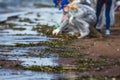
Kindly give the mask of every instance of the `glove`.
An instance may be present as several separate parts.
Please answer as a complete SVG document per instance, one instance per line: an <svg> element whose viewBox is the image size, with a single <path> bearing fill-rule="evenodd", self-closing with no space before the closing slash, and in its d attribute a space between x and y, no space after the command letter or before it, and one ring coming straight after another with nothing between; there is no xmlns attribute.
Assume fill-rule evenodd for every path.
<svg viewBox="0 0 120 80"><path fill-rule="evenodd" d="M56 25L55 23L55 28L57 29L60 25L57 23Z"/></svg>

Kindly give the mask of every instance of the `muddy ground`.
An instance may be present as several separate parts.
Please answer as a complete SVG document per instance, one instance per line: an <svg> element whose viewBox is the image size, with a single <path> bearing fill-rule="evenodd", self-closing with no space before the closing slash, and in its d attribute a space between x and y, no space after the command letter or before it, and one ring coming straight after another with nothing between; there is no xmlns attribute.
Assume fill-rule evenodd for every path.
<svg viewBox="0 0 120 80"><path fill-rule="evenodd" d="M95 72L95 74L106 75L119 75L120 77L120 13L116 13L116 18L115 25L111 27L111 35L108 36L104 35L104 27L102 31L103 38L89 38L89 37L87 38L74 40L72 44L71 45L72 47L76 47L79 48L80 52L86 54L88 55L85 57L90 58L97 60L96 59L100 60L103 57L109 58L108 63L109 65L109 63L112 65L107 66L101 71ZM75 60L73 59L64 59L59 61L62 63L63 62L64 64L68 63L72 62L70 63L74 63ZM114 62L118 61L118 65L116 66L115 64L111 64L111 62L116 63Z"/></svg>
<svg viewBox="0 0 120 80"><path fill-rule="evenodd" d="M77 51L73 51L72 54L72 56L67 56L69 53L64 57L63 58L63 54L57 61L60 65L65 66L74 66L73 68L68 68L67 71L69 71L69 70L74 72L74 71L81 75L82 74L78 72L82 72L87 71L90 73L88 74L83 74L86 75L93 75L104 76L117 77L117 80L120 80L120 13L117 13L116 16L116 20L115 25L111 27L111 35L107 36L104 35L104 28L102 33L103 37L101 38L93 38L87 37L83 39L75 39L71 41L64 47L71 47L67 49L69 50L67 51L71 51L69 49L73 48L77 49ZM0 60L0 68L3 69L26 69L18 64L22 63L19 61ZM57 54L61 55L62 51ZM75 55L80 55L80 58L79 56L75 57L77 56ZM74 67L77 67L77 69L75 68ZM55 53L54 50L53 52Z"/></svg>

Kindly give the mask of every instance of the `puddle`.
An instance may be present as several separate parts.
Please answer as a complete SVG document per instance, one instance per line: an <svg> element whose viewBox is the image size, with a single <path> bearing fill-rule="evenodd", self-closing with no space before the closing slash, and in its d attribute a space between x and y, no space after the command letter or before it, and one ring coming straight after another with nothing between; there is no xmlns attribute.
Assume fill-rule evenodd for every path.
<svg viewBox="0 0 120 80"><path fill-rule="evenodd" d="M9 60L15 60L22 61L22 64L20 65L25 66L57 66L58 64L56 61L59 59L57 58L47 58L33 57L19 57L15 56L17 57L9 57L8 61Z"/></svg>
<svg viewBox="0 0 120 80"><path fill-rule="evenodd" d="M111 76L111 78L103 76L93 76L95 77L89 76L83 76L83 77L80 75L84 75L84 74L72 72L62 73L51 73L41 72L37 72L26 70L27 71L23 70L16 70L4 69L0 69L0 76L1 78L0 79L3 80L119 80L119 78L113 78L115 77L112 78Z"/></svg>
<svg viewBox="0 0 120 80"><path fill-rule="evenodd" d="M48 47L45 46L36 46L32 47L6 47L0 48L0 55L8 55L9 57L9 55L13 56L11 55L16 56L14 55L18 56L31 55L33 55L38 56L40 52L41 52L46 48Z"/></svg>
<svg viewBox="0 0 120 80"><path fill-rule="evenodd" d="M19 15L18 18L17 18L13 20L8 20L3 24L5 25L1 25L1 29L3 30L0 30L0 45L14 45L18 43L22 43L26 44L33 43L37 43L41 41L50 41L51 38L44 36L46 35L42 36L42 33L39 33L36 31L31 30L37 26L35 25L50 25L50 26L55 24L56 23L60 23L60 19L62 16L62 11L57 10L59 9L51 8L40 8L38 9L33 9L33 11L23 12L19 13ZM16 15L18 15L17 13L13 13L11 14L7 14L3 15L2 14L3 20L5 15L8 15L4 18ZM29 20L26 22L23 20ZM7 29L5 28L8 27ZM22 19L23 21L21 21ZM9 25L10 24L12 25Z"/></svg>
<svg viewBox="0 0 120 80"><path fill-rule="evenodd" d="M0 36L0 45L14 45L18 43L28 44L31 43L37 43L41 41L49 41L50 39L45 36L15 36L9 35L7 36Z"/></svg>
<svg viewBox="0 0 120 80"><path fill-rule="evenodd" d="M46 54L42 56L40 56L40 53L46 48L48 47L42 46L37 47L39 46L36 47L11 47L1 48L0 51L0 55L1 55L0 59L3 60L15 60L22 61L21 65L24 66L34 66L32 65L41 66L57 66L58 65L57 61L58 59L58 55L54 54Z"/></svg>
<svg viewBox="0 0 120 80"><path fill-rule="evenodd" d="M14 55L18 53L13 54L15 53L9 54L5 54L7 55L3 54L5 55L1 54L0 59L1 60L15 60L23 62L19 65L26 66L28 66L26 67L31 66L58 66L59 65L57 61L59 59L58 56L53 56L55 55L51 56L53 55L47 56L46 55L42 57L38 56L31 56L27 53L24 52L28 52L26 50L22 50L20 51L24 53L22 54L23 53L16 55ZM25 55L27 54L30 56ZM33 55L35 54L34 52Z"/></svg>
<svg viewBox="0 0 120 80"><path fill-rule="evenodd" d="M42 56L40 56L40 53L46 48L48 47L40 46L38 47L11 47L1 48L0 51L0 56L1 54L0 59L3 60L15 60L22 61L21 65L24 66L34 66L32 65L41 66L57 66L58 65L57 61L58 59L58 55L54 54L46 54Z"/></svg>
<svg viewBox="0 0 120 80"><path fill-rule="evenodd" d="M30 31L29 29L23 30L19 31L21 30L14 30L8 29L6 30L0 31L1 35L0 33L0 36L4 36L2 35L6 36L9 35L7 36L12 35L32 35L30 36L35 35L39 34L35 31Z"/></svg>
<svg viewBox="0 0 120 80"><path fill-rule="evenodd" d="M0 79L3 80L57 80L60 76L60 74L52 74L41 72L34 72L30 71L16 70L12 70L4 69L0 69L0 74L1 78Z"/></svg>
<svg viewBox="0 0 120 80"><path fill-rule="evenodd" d="M78 74L72 72L64 73L51 73L41 72L37 72L26 70L27 71L23 70L14 70L4 69L0 69L0 74L1 78L0 79L3 80L76 80L76 76L77 78ZM84 79L79 79L82 80Z"/></svg>

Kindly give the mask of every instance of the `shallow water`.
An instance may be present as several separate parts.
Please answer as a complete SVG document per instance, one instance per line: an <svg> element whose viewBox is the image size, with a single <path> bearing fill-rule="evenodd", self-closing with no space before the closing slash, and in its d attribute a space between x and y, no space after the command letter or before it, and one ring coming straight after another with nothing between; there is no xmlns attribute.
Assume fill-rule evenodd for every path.
<svg viewBox="0 0 120 80"><path fill-rule="evenodd" d="M62 16L62 12L54 8L41 8L39 9L35 9L31 11L31 10L27 12L23 13L18 16L19 17L13 20L6 20L5 24L7 25L1 25L0 28L1 28L0 33L1 33L0 36L0 45L15 45L17 43L23 43L27 44L32 43L36 43L42 41L49 41L51 38L44 36L40 35L43 33L37 33L37 31L35 31L31 30L37 26L35 25L48 25L50 26L55 24L56 23L60 23L60 19ZM10 27L11 28L6 29L6 27L9 27L9 23L10 24L14 26L12 26L13 28ZM12 28L20 29L19 28L24 30L15 30ZM26 22L23 20L27 19L30 20ZM7 16L9 17L12 16L8 14ZM40 15L39 17L36 15ZM21 21L22 20L24 21ZM18 36L19 35L21 36Z"/></svg>
<svg viewBox="0 0 120 80"><path fill-rule="evenodd" d="M34 6L34 4L40 4L49 5L53 5L53 1L51 0L0 0L0 13L4 13L8 12L6 13L10 12L14 12L18 11L16 12L20 11L25 10L25 8L29 8L28 9L31 8L35 7ZM26 9L26 10L27 10L27 9Z"/></svg>
<svg viewBox="0 0 120 80"><path fill-rule="evenodd" d="M56 61L59 59L57 58L47 58L33 57L19 57L15 56L17 57L9 57L8 61L9 60L15 60L22 61L22 64L20 65L25 66L57 66L58 64Z"/></svg>
<svg viewBox="0 0 120 80"><path fill-rule="evenodd" d="M110 78L102 76L93 77L91 76L87 77L89 76L78 77L85 74L90 74L86 72L82 74L78 73L71 72L63 73L51 73L41 72L37 72L26 70L27 71L23 70L15 70L11 69L13 70L7 69L0 69L0 80L119 80L119 78L113 78L115 77L111 78Z"/></svg>
<svg viewBox="0 0 120 80"><path fill-rule="evenodd" d="M28 44L31 43L36 43L46 41L52 41L50 40L54 38L51 38L44 35L43 37L42 33L39 33L36 31L31 30L38 25L47 25L51 26L55 24L56 23L60 23L60 22L62 15L62 11L57 10L59 9L51 8L33 8L35 7L29 8L24 8L17 6L17 10L14 6L10 7L6 9L6 10L2 8L1 9L2 12L0 16L0 22L6 21L4 25L0 24L0 44L1 46L5 45L6 47L0 47L0 60L16 60L21 61L23 62L19 65L26 66L34 66L32 65L39 66L57 66L60 64L56 61L59 59L59 56L55 54L49 53L51 54L47 54L47 53L41 56L42 51L44 51L44 49L49 48L46 46L42 46L24 47L7 47L7 46L12 45L14 45L20 43ZM40 72L36 72L24 70L16 70L4 69L0 69L0 80L61 80L59 79L64 80L63 78L72 76L74 75L70 73L64 74L60 74L54 73L56 74L50 73ZM15 17L13 16L18 16L18 18L10 20L8 20L8 17ZM25 22L24 19L29 19L29 21ZM47 1L43 0L41 2L43 3ZM19 28L23 28L23 30L19 30ZM8 24L12 24L12 28L10 25ZM14 28L18 30L16 30L12 29ZM7 11L6 13L4 12ZM69 78L72 79L74 78ZM18 12L19 11L21 12ZM21 21L22 20L24 21Z"/></svg>
<svg viewBox="0 0 120 80"><path fill-rule="evenodd" d="M62 17L62 11L57 10L59 9L51 8L37 8L39 9L33 8L35 9L30 9L24 12L24 11L18 15L18 13L9 14L11 13L2 14L3 19L5 16L6 20L6 21L3 26L1 23L0 30L0 45L4 45L6 46L11 45L22 44L38 43L40 42L51 41L51 39L54 39L46 36L41 33L38 33L38 32L34 30L35 31L31 30L36 27L38 25L48 25L50 26L60 22L60 18ZM44 54L46 55L40 56L40 55L42 51L46 48L48 47L46 46L36 46L32 47L2 47L0 50L1 59L4 60L17 60L22 61L21 65L24 66L30 66L34 65L41 66L53 66L60 65L56 62L58 59L58 55L53 55L55 54L50 55ZM7 20L8 17L12 17L13 16L18 16L18 19L17 17L9 20ZM29 21L24 21L24 20L28 20ZM8 25L11 24L12 26ZM21 29L23 30L20 30Z"/></svg>
<svg viewBox="0 0 120 80"><path fill-rule="evenodd" d="M54 54L45 54L41 56L40 55L41 52L46 48L48 47L41 46L37 47L39 46L36 47L9 47L1 48L0 51L0 55L1 55L0 59L3 60L15 60L22 61L21 65L24 66L34 66L32 65L39 66L55 66L59 65L57 61L58 59L58 55Z"/></svg>
<svg viewBox="0 0 120 80"><path fill-rule="evenodd" d="M0 55L9 55L14 56L14 55L19 56L30 55L34 55L32 56L36 55L34 56L39 56L39 52L40 53L45 49L49 47L43 46L35 46L33 47L6 47L0 48Z"/></svg>
<svg viewBox="0 0 120 80"><path fill-rule="evenodd" d="M53 8L41 8L39 9L29 9L28 11L18 14L19 13L12 14L2 15L2 19L0 14L0 19L3 20L1 19L5 20L5 24L4 25L0 24L0 60L15 60L22 61L21 65L24 66L30 66L34 65L39 66L55 66L60 64L56 61L59 59L59 56L55 54L51 53L50 53L51 55L50 56L47 52L46 54L41 56L42 52L43 51L47 48L49 47L47 46L42 46L24 47L6 47L10 45L14 45L17 43L25 43L23 44L36 43L46 41L51 41L52 38L41 34L43 33L39 33L36 31L31 30L39 24L42 25L46 25L46 24L50 26L55 24L56 23L60 23L61 18L62 16L62 12L57 9ZM68 80L75 80L77 75L78 76L80 75L76 74L78 75L69 73L61 74L52 74L40 72L27 71L21 70L16 70L0 69L0 80L65 80L62 78L68 78ZM18 18L11 20L7 20L7 18L12 16L16 16L17 14ZM82 75L90 75L90 73L88 72L82 72ZM19 20L25 20L23 19L27 19L31 20L27 22L22 22ZM23 28L25 29L23 30L19 30L19 28ZM8 25L10 24L14 25L11 27ZM18 28L17 30L14 30L14 28ZM76 80L82 80L80 78ZM5 47L1 47L4 46L5 44ZM108 80L110 79L105 79ZM84 78L83 80L85 80Z"/></svg>
<svg viewBox="0 0 120 80"><path fill-rule="evenodd" d="M81 78L77 79L77 78L79 74L74 73L74 72L60 73L51 73L41 72L37 72L26 70L27 71L21 70L16 70L4 69L0 69L0 76L1 78L0 79L3 80L87 80L83 78ZM89 80L91 79L86 79Z"/></svg>
<svg viewBox="0 0 120 80"><path fill-rule="evenodd" d="M22 43L23 44L35 43L47 41L52 41L50 40L54 38L51 38L44 35L41 34L43 33L39 33L36 31L31 30L36 27L36 25L40 24L41 25L53 25L58 22L57 21L61 22L60 21L56 19L61 18L61 16L62 12L56 9L52 8L41 8L39 9L28 10L28 12L23 13L19 15L18 14L18 18L10 20L6 20L5 24L0 27L1 28L0 33L0 45L14 45ZM13 60L17 60L22 61L21 65L24 66L30 66L34 65L41 66L53 66L60 65L57 62L58 58L59 57L53 54L51 55L44 54L46 55L40 56L40 55L42 51L43 50L48 46L35 46L33 47L7 47L0 49L0 54L2 59ZM9 17L12 16L8 14L7 16ZM10 23L13 26L9 26ZM24 21L26 19L29 21ZM23 29L24 30L19 30L19 29ZM60 14L59 15L59 16L56 15Z"/></svg>
<svg viewBox="0 0 120 80"><path fill-rule="evenodd" d="M14 45L18 43L28 44L31 43L36 43L42 41L49 41L49 38L42 36L4 36L0 37L0 45Z"/></svg>
<svg viewBox="0 0 120 80"><path fill-rule="evenodd" d="M56 80L62 75L58 74L51 74L43 72L36 72L30 71L18 70L14 70L4 69L0 69L0 80Z"/></svg>

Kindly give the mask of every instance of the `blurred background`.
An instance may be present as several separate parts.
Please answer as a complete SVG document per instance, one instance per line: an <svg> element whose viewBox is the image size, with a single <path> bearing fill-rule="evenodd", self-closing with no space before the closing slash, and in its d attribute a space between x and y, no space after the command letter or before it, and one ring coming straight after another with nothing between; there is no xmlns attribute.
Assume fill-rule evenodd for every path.
<svg viewBox="0 0 120 80"><path fill-rule="evenodd" d="M44 5L49 6L53 5L53 4L52 0L0 0L0 13L2 13L11 12L12 10L12 12L17 10L18 11L25 9L23 8L28 8L37 7L39 5L40 7L40 5L44 6L42 5L46 6Z"/></svg>

